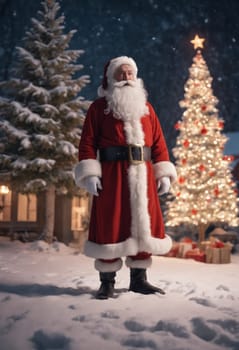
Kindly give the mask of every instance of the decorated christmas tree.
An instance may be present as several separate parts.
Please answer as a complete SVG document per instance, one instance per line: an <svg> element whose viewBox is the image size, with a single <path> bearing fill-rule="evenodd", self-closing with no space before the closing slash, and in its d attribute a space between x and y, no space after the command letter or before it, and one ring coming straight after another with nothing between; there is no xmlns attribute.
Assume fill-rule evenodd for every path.
<svg viewBox="0 0 239 350"><path fill-rule="evenodd" d="M182 224L197 225L200 240L204 239L204 233L205 229L209 224L216 223L226 223L230 226L238 226L238 211L236 187L233 181L229 165L232 159L228 156L223 155L224 144L227 140L226 136L222 133L224 126L224 122L219 116L218 110L216 106L218 102L217 98L213 95L212 84L212 78L201 51L204 40L196 36L192 42L196 51L196 55L193 59L193 63L189 70L189 77L184 87L185 91L184 98L180 103L180 107L185 109L182 116L182 120L178 121L175 126L179 133L173 153L175 157L178 176L177 182L173 185L172 190L173 200L168 202L168 209L166 222L167 226L178 226Z"/></svg>
<svg viewBox="0 0 239 350"><path fill-rule="evenodd" d="M38 19L32 18L32 28L26 32L22 47L17 47L17 59L11 79L0 83L1 92L6 94L0 100L0 171L7 171L10 176L12 186L20 192L30 193L42 191L46 192L46 224L43 235L50 241L53 233L54 217L54 207L56 191L63 193L74 193L75 187L72 170L77 161L78 148L84 116L89 104L84 98L79 96L80 91L89 81L88 76L75 76L75 73L84 67L76 62L83 52L82 50L70 50L69 45L75 30L64 34L64 16L56 16L61 6L54 0L43 0L42 5L42 11L38 11Z"/></svg>

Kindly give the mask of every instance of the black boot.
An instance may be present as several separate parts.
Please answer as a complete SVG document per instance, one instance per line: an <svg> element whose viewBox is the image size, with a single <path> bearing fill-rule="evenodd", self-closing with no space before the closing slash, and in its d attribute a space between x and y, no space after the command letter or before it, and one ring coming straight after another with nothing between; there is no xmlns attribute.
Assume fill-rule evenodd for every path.
<svg viewBox="0 0 239 350"><path fill-rule="evenodd" d="M129 291L132 291L137 293L146 294L152 294L156 293L165 294L165 292L161 289L157 287L153 286L149 283L147 281L146 273L146 269L136 268L131 268L130 271L130 282Z"/></svg>
<svg viewBox="0 0 239 350"><path fill-rule="evenodd" d="M114 272L100 272L100 277L101 285L98 291L97 290L96 298L99 299L105 299L112 298L114 294L114 290L115 278L116 273Z"/></svg>

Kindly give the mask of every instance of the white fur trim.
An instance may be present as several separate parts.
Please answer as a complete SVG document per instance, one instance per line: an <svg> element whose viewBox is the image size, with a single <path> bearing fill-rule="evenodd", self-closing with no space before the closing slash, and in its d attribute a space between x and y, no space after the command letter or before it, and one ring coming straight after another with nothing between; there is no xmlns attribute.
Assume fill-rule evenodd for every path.
<svg viewBox="0 0 239 350"><path fill-rule="evenodd" d="M131 57L125 56L121 56L111 60L109 65L107 69L106 75L108 80L108 83L112 82L114 79L114 75L118 67L119 67L124 64L130 65L133 69L135 77L136 78L138 70L137 67L136 63Z"/></svg>
<svg viewBox="0 0 239 350"><path fill-rule="evenodd" d="M150 217L148 211L147 181L147 169L145 163L138 165L130 165L128 172L128 177L130 192L131 219L131 235L136 239L143 239L147 236L151 236Z"/></svg>
<svg viewBox="0 0 239 350"><path fill-rule="evenodd" d="M174 164L169 161L162 161L157 163L156 163L153 165L154 169L154 173L157 180L158 180L163 177L169 177L171 182L174 182L177 178L177 173Z"/></svg>
<svg viewBox="0 0 239 350"><path fill-rule="evenodd" d="M140 116L136 119L124 121L124 129L126 136L126 140L128 144L133 144L142 145L142 147L145 143L144 138L144 133L142 127L141 120L142 116ZM146 106L145 106L146 108L148 107Z"/></svg>
<svg viewBox="0 0 239 350"><path fill-rule="evenodd" d="M123 264L122 259L119 258L118 260L111 263L112 262L106 262L96 259L95 262L95 269L100 272L116 272L120 270Z"/></svg>
<svg viewBox="0 0 239 350"><path fill-rule="evenodd" d="M100 85L97 90L97 95L100 97L104 97L105 95L105 91L102 86L103 85Z"/></svg>
<svg viewBox="0 0 239 350"><path fill-rule="evenodd" d="M80 187L84 188L83 180L87 177L90 176L96 176L101 177L102 175L101 164L98 160L94 159L88 159L80 161L75 167L73 171L76 185Z"/></svg>
<svg viewBox="0 0 239 350"><path fill-rule="evenodd" d="M136 255L138 252L138 245L136 240L131 238L128 238L128 239L124 241L119 243L109 244L98 244L90 241L86 241L84 248L84 254L87 256L92 257L98 259L112 259L123 256L132 255Z"/></svg>
<svg viewBox="0 0 239 350"><path fill-rule="evenodd" d="M172 245L172 239L167 234L164 239L157 238L147 235L144 237L139 238L141 239L131 237L124 241L119 243L109 244L98 244L90 241L86 241L84 248L84 254L87 256L98 259L112 259L123 256L133 256L140 252L148 252L154 255L163 255L167 253L171 249Z"/></svg>
<svg viewBox="0 0 239 350"><path fill-rule="evenodd" d="M151 257L147 259L141 259L135 260L129 257L127 257L125 261L126 266L129 268L136 268L145 269L149 268L152 264L152 259Z"/></svg>
<svg viewBox="0 0 239 350"><path fill-rule="evenodd" d="M131 221L131 233L132 237L138 240L144 239L151 236L150 217L148 210L147 182L147 168L145 163L137 165L130 165L128 172L128 177L130 193ZM126 138L128 144L137 144L144 145L144 134L140 118L135 120L125 121L124 123L124 127ZM151 252L151 250L138 250L141 251L146 251Z"/></svg>
<svg viewBox="0 0 239 350"><path fill-rule="evenodd" d="M172 246L172 240L170 236L166 235L165 236L163 239L157 238L151 236L147 236L142 239L139 241L139 251L142 252L149 252L153 254L154 255L163 255L167 253L168 253Z"/></svg>

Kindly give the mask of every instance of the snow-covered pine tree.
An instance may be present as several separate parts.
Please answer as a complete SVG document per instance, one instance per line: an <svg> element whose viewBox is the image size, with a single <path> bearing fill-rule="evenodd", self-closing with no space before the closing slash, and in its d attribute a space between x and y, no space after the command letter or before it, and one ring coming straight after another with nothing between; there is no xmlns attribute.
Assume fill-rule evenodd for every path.
<svg viewBox="0 0 239 350"><path fill-rule="evenodd" d="M229 166L231 159L223 155L224 144L227 140L226 136L222 134L224 123L222 119L218 117L218 110L216 106L218 102L217 98L213 95L212 84L212 79L206 63L199 48L203 47L203 40L196 36L192 42L197 50L192 65L189 70L189 78L186 82L184 100L180 102L180 106L185 109L181 121L177 122L175 126L180 132L177 138L176 147L172 150L176 160L176 165L178 176L178 180L172 187L172 193L175 199L168 203L168 210L166 222L167 226L179 226L182 224L190 225L192 224L198 226L199 240L203 240L205 228L212 223L226 223L230 226L238 226L238 210L236 190L236 186L232 179L232 175Z"/></svg>
<svg viewBox="0 0 239 350"><path fill-rule="evenodd" d="M60 191L71 194L76 190L72 170L77 161L77 151L86 110L90 103L78 94L89 81L88 75L77 77L75 73L84 67L76 62L83 53L83 50L71 50L69 47L72 37L76 31L72 30L65 35L64 30L65 19L63 15L57 16L61 5L55 0L44 0L41 4L43 10L38 12L38 18L32 18L32 28L26 32L22 47L16 47L17 55L16 62L11 79L0 83L0 88L6 94L0 100L0 127L1 131L0 140L0 170L9 172L13 186L21 192L32 193L46 190L45 225L43 236L48 242L52 241L54 228L55 195L56 191Z"/></svg>

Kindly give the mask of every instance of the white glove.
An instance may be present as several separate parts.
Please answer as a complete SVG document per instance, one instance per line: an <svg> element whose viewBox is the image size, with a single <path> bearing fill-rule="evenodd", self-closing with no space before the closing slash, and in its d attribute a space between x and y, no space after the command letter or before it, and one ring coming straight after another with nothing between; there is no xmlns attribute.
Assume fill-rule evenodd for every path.
<svg viewBox="0 0 239 350"><path fill-rule="evenodd" d="M100 179L98 176L87 176L83 181L84 188L91 194L97 196L99 195L98 190L102 190L102 187Z"/></svg>
<svg viewBox="0 0 239 350"><path fill-rule="evenodd" d="M170 186L170 178L168 177L163 177L159 180L158 181L158 195L162 195L169 192Z"/></svg>

